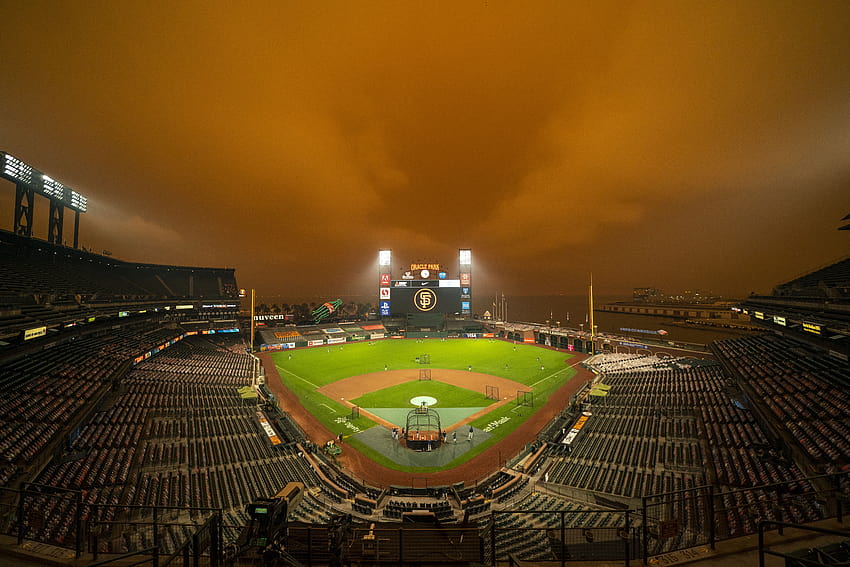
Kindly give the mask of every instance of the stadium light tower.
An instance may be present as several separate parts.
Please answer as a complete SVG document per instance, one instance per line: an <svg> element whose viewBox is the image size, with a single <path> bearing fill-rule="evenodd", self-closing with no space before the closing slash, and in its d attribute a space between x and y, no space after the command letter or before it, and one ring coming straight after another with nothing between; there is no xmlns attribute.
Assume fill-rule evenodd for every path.
<svg viewBox="0 0 850 567"><path fill-rule="evenodd" d="M53 244L62 244L64 217L64 208L67 207L75 211L74 248L78 248L79 225L80 213L87 211L87 198L24 162L5 152L0 152L1 169L0 176L16 184L16 194L14 218L14 233L31 238L32 232L35 193L41 194L50 201L50 216L48 230L48 241Z"/></svg>
<svg viewBox="0 0 850 567"><path fill-rule="evenodd" d="M389 316L391 312L391 299L390 295L391 291L392 267L392 251L389 249L380 249L378 256L379 288L379 314L382 316Z"/></svg>
<svg viewBox="0 0 850 567"><path fill-rule="evenodd" d="M461 291L461 314L465 316L470 316L472 312L471 307L471 298L472 294L471 287L472 258L471 249L460 249L458 258L459 264L459 275Z"/></svg>

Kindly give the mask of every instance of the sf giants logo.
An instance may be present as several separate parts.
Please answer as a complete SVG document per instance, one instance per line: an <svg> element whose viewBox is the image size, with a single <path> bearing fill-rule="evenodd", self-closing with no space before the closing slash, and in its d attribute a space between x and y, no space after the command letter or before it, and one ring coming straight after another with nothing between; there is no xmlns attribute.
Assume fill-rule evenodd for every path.
<svg viewBox="0 0 850 567"><path fill-rule="evenodd" d="M420 288L414 295L414 304L417 309L421 311L429 311L435 308L437 303L437 297L435 292L428 288Z"/></svg>

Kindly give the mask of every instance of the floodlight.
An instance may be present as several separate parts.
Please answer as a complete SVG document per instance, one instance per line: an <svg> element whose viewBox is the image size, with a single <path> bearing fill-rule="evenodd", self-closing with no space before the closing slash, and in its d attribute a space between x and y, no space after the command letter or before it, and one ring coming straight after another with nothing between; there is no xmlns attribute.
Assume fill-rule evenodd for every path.
<svg viewBox="0 0 850 567"><path fill-rule="evenodd" d="M471 249L460 249L459 254L459 264L464 265L471 265Z"/></svg>
<svg viewBox="0 0 850 567"><path fill-rule="evenodd" d="M387 266L391 266L391 250L387 249L379 250L378 265L382 267Z"/></svg>
<svg viewBox="0 0 850 567"><path fill-rule="evenodd" d="M65 193L65 185L54 180L47 175L42 175L43 181L42 190L44 195L59 200L63 200Z"/></svg>
<svg viewBox="0 0 850 567"><path fill-rule="evenodd" d="M87 198L83 196L75 191L71 190L70 207L78 210L81 212L87 212Z"/></svg>
<svg viewBox="0 0 850 567"><path fill-rule="evenodd" d="M3 176L14 182L20 182L29 185L33 184L34 168L21 161L10 154L4 153Z"/></svg>

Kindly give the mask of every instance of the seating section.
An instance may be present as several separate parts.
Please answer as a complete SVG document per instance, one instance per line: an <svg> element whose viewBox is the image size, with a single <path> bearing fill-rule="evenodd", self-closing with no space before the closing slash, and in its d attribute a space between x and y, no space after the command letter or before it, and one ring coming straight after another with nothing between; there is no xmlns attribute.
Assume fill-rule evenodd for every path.
<svg viewBox="0 0 850 567"><path fill-rule="evenodd" d="M785 440L798 448L814 463L825 469L850 465L850 426L846 417L850 414L850 368L845 361L829 357L813 355L803 344L789 338L765 334L757 336L716 342L714 347L728 369L749 393L749 397L784 433Z"/></svg>
<svg viewBox="0 0 850 567"><path fill-rule="evenodd" d="M843 260L790 281L776 287L774 291L774 296L789 297L805 297L850 298L850 257Z"/></svg>
<svg viewBox="0 0 850 567"><path fill-rule="evenodd" d="M273 496L288 481L301 481L310 487L319 485L317 477L304 458L301 448L291 442L274 447L260 427L256 407L247 403L239 396L238 387L251 383L258 372L258 360L245 354L236 354L201 337L190 337L133 369L121 382L120 394L79 429L66 458L46 468L37 480L40 484L87 490L87 502L111 510L110 518L122 516L118 506L141 507L159 506L172 507L178 515L188 514L187 521L201 521L206 514L201 508L221 508L235 521L245 524L244 507L255 498ZM144 539L140 531L127 539L113 530L112 537L102 539L103 550L121 552L130 551ZM63 534L61 526L56 533L42 534L46 539L59 542ZM138 530L145 531L149 527L140 523Z"/></svg>

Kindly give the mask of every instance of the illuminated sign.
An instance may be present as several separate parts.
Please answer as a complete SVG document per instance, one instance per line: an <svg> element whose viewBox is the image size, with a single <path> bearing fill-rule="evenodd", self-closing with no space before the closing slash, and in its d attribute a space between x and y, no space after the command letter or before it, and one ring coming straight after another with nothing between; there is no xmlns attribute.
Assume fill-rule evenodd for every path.
<svg viewBox="0 0 850 567"><path fill-rule="evenodd" d="M257 412L258 419L263 429L268 437L270 441L273 445L277 445L281 443L281 441L276 432L267 419L265 415L261 412Z"/></svg>
<svg viewBox="0 0 850 567"><path fill-rule="evenodd" d="M756 318L761 319L763 320L765 317L763 313L761 312L755 311L754 313Z"/></svg>
<svg viewBox="0 0 850 567"><path fill-rule="evenodd" d="M120 311L118 312L118 316L119 318L123 317L127 317L129 314L129 312L127 311Z"/></svg>
<svg viewBox="0 0 850 567"><path fill-rule="evenodd" d="M785 317L777 316L773 316L774 323L784 326L786 326L786 321Z"/></svg>
<svg viewBox="0 0 850 567"><path fill-rule="evenodd" d="M379 251L378 266L391 266L391 257L392 255L391 250L386 249Z"/></svg>
<svg viewBox="0 0 850 567"><path fill-rule="evenodd" d="M460 278L461 286L466 287L470 286L471 284L471 277L469 273L465 272L461 273L460 274Z"/></svg>
<svg viewBox="0 0 850 567"><path fill-rule="evenodd" d="M414 279L414 275L410 271L406 271L402 274L402 278L406 280L410 280Z"/></svg>
<svg viewBox="0 0 850 567"><path fill-rule="evenodd" d="M471 265L471 249L461 249L459 252L459 265Z"/></svg>
<svg viewBox="0 0 850 567"><path fill-rule="evenodd" d="M469 311L471 308L471 302L469 301L462 301L461 304L461 309L465 311Z"/></svg>
<svg viewBox="0 0 850 567"><path fill-rule="evenodd" d="M414 306L420 311L426 312L431 311L436 308L438 302L436 293L431 288L420 288L414 295Z"/></svg>
<svg viewBox="0 0 850 567"><path fill-rule="evenodd" d="M803 330L811 333L820 334L821 332L821 326L817 324L807 322L803 322Z"/></svg>
<svg viewBox="0 0 850 567"><path fill-rule="evenodd" d="M235 304L204 304L203 303L202 308L217 308L221 309L226 308L235 308L238 306Z"/></svg>
<svg viewBox="0 0 850 567"><path fill-rule="evenodd" d="M441 268L439 263L414 263L410 265L410 271L413 272L425 270L439 272Z"/></svg>
<svg viewBox="0 0 850 567"><path fill-rule="evenodd" d="M380 315L383 316L390 316L391 311L391 305L389 301L381 301L380 304Z"/></svg>
<svg viewBox="0 0 850 567"><path fill-rule="evenodd" d="M439 287L461 287L460 282L460 280L456 279L447 280L449 279L445 280L440 280L439 283Z"/></svg>
<svg viewBox="0 0 850 567"><path fill-rule="evenodd" d="M42 326L32 329L28 329L24 331L24 341L28 340L46 335L47 326Z"/></svg>
<svg viewBox="0 0 850 567"><path fill-rule="evenodd" d="M384 300L389 300L390 298L390 288L388 287L382 287L381 289L380 287L379 299Z"/></svg>
<svg viewBox="0 0 850 567"><path fill-rule="evenodd" d="M383 273L381 274L380 275L380 285L383 286L390 286L391 276L389 273Z"/></svg>

